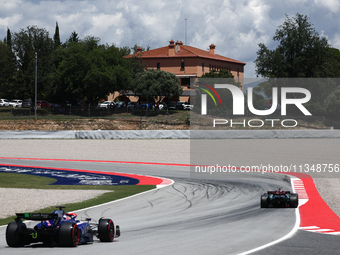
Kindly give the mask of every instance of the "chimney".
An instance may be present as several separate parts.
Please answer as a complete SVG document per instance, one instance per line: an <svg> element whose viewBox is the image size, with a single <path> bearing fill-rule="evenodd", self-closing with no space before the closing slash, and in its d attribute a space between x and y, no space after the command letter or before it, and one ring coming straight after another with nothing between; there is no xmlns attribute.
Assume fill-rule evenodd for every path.
<svg viewBox="0 0 340 255"><path fill-rule="evenodd" d="M175 42L172 40L171 40L169 45L168 48L169 46L169 51L168 55L170 56L174 56L175 54Z"/></svg>
<svg viewBox="0 0 340 255"><path fill-rule="evenodd" d="M212 44L208 47L210 47L210 51L209 52L214 55L215 53L215 47L217 47L213 44Z"/></svg>
<svg viewBox="0 0 340 255"><path fill-rule="evenodd" d="M181 42L177 41L176 41L176 49L175 47L176 50L174 51L179 52L181 48L180 46L182 45Z"/></svg>
<svg viewBox="0 0 340 255"><path fill-rule="evenodd" d="M136 51L137 49L137 54L140 53L141 53L142 49L141 47L137 47Z"/></svg>

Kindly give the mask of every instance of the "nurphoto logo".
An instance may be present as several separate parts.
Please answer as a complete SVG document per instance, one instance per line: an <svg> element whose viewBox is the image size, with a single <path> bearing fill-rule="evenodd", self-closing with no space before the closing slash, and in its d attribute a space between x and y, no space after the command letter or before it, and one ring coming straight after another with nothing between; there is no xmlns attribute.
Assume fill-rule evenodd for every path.
<svg viewBox="0 0 340 255"><path fill-rule="evenodd" d="M281 87L281 98L280 102L281 110L281 116L287 116L287 105L294 105L306 116L311 116L312 114L307 110L303 104L307 103L311 99L311 95L310 91L304 88L294 87ZM222 105L222 101L219 95L215 89L227 89L231 92L233 101L233 115L245 115L245 107L243 90L236 86L231 84L215 84L213 87L204 83L200 83L211 90L219 100L221 107ZM247 102L248 110L255 115L260 116L266 116L275 112L278 108L279 103L278 100L278 87L272 87L272 106L268 109L260 110L255 108L253 102L253 88L248 86L247 93ZM276 119L252 119L247 121L248 127L262 127L265 122L271 122L273 128L275 122L280 121L283 127L293 127L297 126L297 121L293 119L286 119L282 120ZM203 91L207 93L207 94L201 94L201 115L207 115L207 95L209 95L213 100L217 107L217 103L212 93L204 88L199 88ZM220 125L224 125L230 123L231 127L236 124L246 126L246 120L239 122L233 122L232 119L228 121L227 119L214 119L213 126ZM298 98L287 98L287 93L299 93L304 95L304 97ZM293 124L287 125L288 122Z"/></svg>

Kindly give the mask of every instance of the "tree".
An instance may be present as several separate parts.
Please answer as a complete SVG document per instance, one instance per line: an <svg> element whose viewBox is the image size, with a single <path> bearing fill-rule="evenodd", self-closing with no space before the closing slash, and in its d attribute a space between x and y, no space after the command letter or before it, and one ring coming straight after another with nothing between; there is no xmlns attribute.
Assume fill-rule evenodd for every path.
<svg viewBox="0 0 340 255"><path fill-rule="evenodd" d="M273 40L280 43L274 50L270 50L263 44L259 44L260 49L257 53L257 57L255 61L257 74L267 78L275 78L261 84L254 89L255 93L264 93L270 100L273 87L277 87L279 94L282 87L302 87L308 89L312 95L312 100L306 104L313 115L317 114L322 116L325 112L325 100L329 95L333 93L338 84L335 80L325 79L321 80L317 79L310 80L306 79L275 79L278 78L322 78L339 77L340 55L338 50L330 47L326 38L321 38L312 26L307 17L297 13L292 19L287 16L283 24L277 29ZM289 93L289 98L299 98L305 96L300 93Z"/></svg>
<svg viewBox="0 0 340 255"><path fill-rule="evenodd" d="M327 115L338 120L340 119L340 86L338 86L334 91L333 93L332 93L326 98L325 103L325 107Z"/></svg>
<svg viewBox="0 0 340 255"><path fill-rule="evenodd" d="M286 14L286 18L284 22L276 31L273 40L279 42L279 44L274 50L270 50L262 43L258 44L260 48L257 53L257 57L255 61L256 69L256 74L268 78L278 78L317 77L328 77L327 63L329 56L329 46L326 38L320 38L319 35L308 21L308 17L297 13L296 16L290 19Z"/></svg>
<svg viewBox="0 0 340 255"><path fill-rule="evenodd" d="M135 75L135 71L131 65L130 60L123 57L130 54L130 49L127 47L120 48L113 46L106 46L106 52L105 56L107 64L111 69L112 67L111 73L114 74L115 80L115 85L110 88L109 92L112 93L116 91L122 91L120 92L131 90L135 81L134 79Z"/></svg>
<svg viewBox="0 0 340 255"><path fill-rule="evenodd" d="M123 59L123 55L126 54L126 48L120 49L114 46L103 45L99 44L100 40L99 38L89 36L79 41L73 40L69 40L63 47L59 47L55 52L56 76L54 80L53 93L53 97L67 101L80 100L95 103L101 99L107 97L110 92L119 91L128 87L132 79L132 71L126 59ZM73 36L71 38L77 38Z"/></svg>
<svg viewBox="0 0 340 255"><path fill-rule="evenodd" d="M224 69L217 72L216 70L212 70L208 73L205 73L205 74L200 77L202 78L234 78L233 74L231 74L228 70L224 70Z"/></svg>
<svg viewBox="0 0 340 255"><path fill-rule="evenodd" d="M79 38L77 33L75 31L73 32L72 33L70 37L69 36L68 42L79 42Z"/></svg>
<svg viewBox="0 0 340 255"><path fill-rule="evenodd" d="M150 50L150 46L148 44L147 48L141 47L139 47L136 43L132 48L131 46L132 54L136 54L137 52L137 48L140 48L141 50L141 52L148 51Z"/></svg>
<svg viewBox="0 0 340 255"><path fill-rule="evenodd" d="M328 72L328 77L336 78L340 78L340 53L339 49L334 48L330 47L328 56L329 56L328 60L326 64L326 67L329 73Z"/></svg>
<svg viewBox="0 0 340 255"><path fill-rule="evenodd" d="M212 93L211 96L208 96L207 103L208 114L217 115L222 114L226 114L228 111L232 113L232 101L233 103L232 95L230 91L226 89L216 89L217 93L221 99L222 105L218 104L214 95L214 92L212 92L211 88L214 88L214 84L232 84L241 87L240 82L236 82L233 75L227 70L221 70L218 72L215 70L211 70L210 72L203 75L199 78L197 85L199 85L195 92L196 94L194 100L194 111L199 112L201 108L201 95L203 94Z"/></svg>
<svg viewBox="0 0 340 255"><path fill-rule="evenodd" d="M140 53L137 54L137 48L139 47L136 43L134 46L135 47L131 47L129 53L126 55L129 55L132 49L133 56L128 58L129 60L130 65L133 71L133 78L136 79L138 74L147 70L147 65L143 63L142 55L145 50L145 48L144 47L140 47ZM150 47L148 46L146 50L149 50Z"/></svg>
<svg viewBox="0 0 340 255"><path fill-rule="evenodd" d="M134 93L144 98L148 101L153 101L158 98L159 101L163 98L170 100L173 96L177 97L181 95L182 89L179 84L179 78L175 76L175 74L168 72L152 69L150 69L143 72L137 73L136 83L133 89Z"/></svg>
<svg viewBox="0 0 340 255"><path fill-rule="evenodd" d="M59 27L57 22L56 21L56 25L54 37L53 36L54 41L54 45L55 49L59 47L61 44L59 31Z"/></svg>
<svg viewBox="0 0 340 255"><path fill-rule="evenodd" d="M52 55L54 48L53 40L49 36L49 32L44 29L41 29L35 26L29 26L25 30L21 29L19 33L14 33L12 43L12 47L17 59L17 83L15 86L13 97L25 98L29 97L33 98L35 85L35 53L37 53L38 61L38 97L45 99L51 89L51 75L54 71L54 68L52 59Z"/></svg>
<svg viewBox="0 0 340 255"><path fill-rule="evenodd" d="M16 71L16 63L14 54L11 50L7 43L0 41L0 93L2 98L12 98L13 92L14 94L15 89L13 85L15 81Z"/></svg>
<svg viewBox="0 0 340 255"><path fill-rule="evenodd" d="M8 27L7 32L6 43L9 48L12 49L12 38L11 33L9 28Z"/></svg>

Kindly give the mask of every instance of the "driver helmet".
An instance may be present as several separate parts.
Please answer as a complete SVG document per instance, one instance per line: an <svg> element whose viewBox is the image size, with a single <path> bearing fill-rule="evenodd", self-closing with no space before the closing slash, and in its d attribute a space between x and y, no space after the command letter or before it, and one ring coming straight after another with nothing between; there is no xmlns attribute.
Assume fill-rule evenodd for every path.
<svg viewBox="0 0 340 255"><path fill-rule="evenodd" d="M69 215L64 214L63 216L63 220L70 220L72 218L68 216Z"/></svg>

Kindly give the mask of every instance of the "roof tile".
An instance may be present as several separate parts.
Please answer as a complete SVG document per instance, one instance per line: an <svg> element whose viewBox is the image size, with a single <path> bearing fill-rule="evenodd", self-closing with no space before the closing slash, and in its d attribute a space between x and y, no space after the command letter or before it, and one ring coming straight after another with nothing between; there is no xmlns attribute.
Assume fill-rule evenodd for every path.
<svg viewBox="0 0 340 255"><path fill-rule="evenodd" d="M150 50L139 53L133 54L126 56L128 58L133 57L138 55L136 54L141 54L142 58L155 58L176 57L198 57L211 59L225 61L241 64L245 65L246 63L236 60L229 58L216 54L211 54L210 52L206 51L190 46L185 45L181 45L180 47L180 51L175 52L175 56L169 56L169 50L168 46L163 47Z"/></svg>

